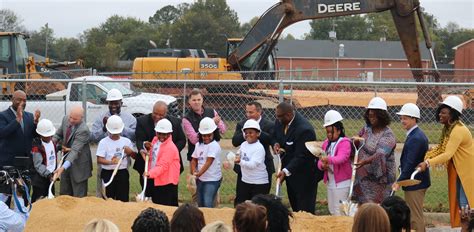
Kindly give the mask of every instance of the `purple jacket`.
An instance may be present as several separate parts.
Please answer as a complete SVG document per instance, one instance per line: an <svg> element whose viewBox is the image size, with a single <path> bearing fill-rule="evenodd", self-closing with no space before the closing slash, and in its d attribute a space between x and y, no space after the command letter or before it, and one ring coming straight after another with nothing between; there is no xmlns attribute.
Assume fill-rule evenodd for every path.
<svg viewBox="0 0 474 232"><path fill-rule="evenodd" d="M334 168L334 176L336 184L342 181L346 180L351 179L352 171L350 162L351 146L351 142L348 138L344 137L337 145L334 150L335 150L335 156L328 156L329 164L332 164ZM328 138L323 142L322 149L326 151L328 144ZM328 179L328 174L327 169L324 173L324 183L327 183ZM318 168L322 171L322 162L319 160L317 164Z"/></svg>

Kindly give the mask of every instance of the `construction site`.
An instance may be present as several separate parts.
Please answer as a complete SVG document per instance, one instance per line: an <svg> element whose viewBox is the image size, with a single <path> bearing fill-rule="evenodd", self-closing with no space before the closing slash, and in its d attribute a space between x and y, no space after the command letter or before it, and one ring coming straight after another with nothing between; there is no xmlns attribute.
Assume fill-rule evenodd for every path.
<svg viewBox="0 0 474 232"><path fill-rule="evenodd" d="M10 108L15 90L23 90L27 96L25 111L32 112L41 108L41 118L48 118L57 129L62 123L63 117L77 105L84 109L84 121L90 129L101 112L108 111L108 91L118 88L123 96L123 110L138 118L152 114L155 101L164 101L168 107L168 113L181 121L190 109L189 95L195 88L202 91L204 106L215 110L226 127L226 132L222 133L220 159L226 160L229 152L237 152L239 148L232 145L233 134L237 132L239 122L247 119L245 108L249 102L258 102L262 107L261 115L272 122L279 120L275 108L282 102L287 102L312 125L318 144L327 138L323 117L330 110L338 110L344 119L344 130L347 137L357 136L367 123L364 119L369 102L376 96L385 100L387 113L391 120L390 126L396 140L396 146L393 150L398 168L407 135L399 116L405 103L415 103L419 108L418 125L425 132L431 149L440 143L443 127L439 122L439 106L449 96L458 96L462 101L462 122L473 136L474 129L474 34L453 47L452 61L441 63L437 58L431 20L423 11L423 2L414 0L309 1L303 0L277 0L251 24L241 36L222 36L221 50L207 50L196 45L173 48L170 43L172 25L196 4L221 4L225 0L202 0L167 11L182 14L175 21L165 22L166 17L159 18L162 22L153 26L169 34L167 39L139 38L136 56L131 58L124 55L128 50L116 44L106 46L109 50L83 44L83 52L68 61L59 61L46 56L40 56L30 50L32 46L27 41L36 39L24 31L0 31L0 111ZM33 203L24 231L81 231L90 220L103 218L110 220L122 231L130 231L136 217L143 210L150 207L163 211L170 221L177 207L160 205L136 197L144 190L138 181L140 175L130 167L130 203L96 197L97 143L90 142L93 159L93 174L88 183L87 197L77 198L59 194L59 180L55 185L54 195ZM303 21L315 22L358 16L376 18L378 14L387 14L394 30L384 29L381 40L337 39L335 22L326 25L329 33L328 39L283 39L285 29ZM445 165L430 168L431 187L427 189L422 208L426 231L459 231L450 218L450 203L448 199L448 176ZM317 185L316 211L312 214L302 211L294 212L290 220L291 231L353 231L354 215L332 216L329 212L327 187L321 180ZM204 215L206 223L220 221L229 226L233 225L237 173L223 168L216 208L200 208ZM185 171L179 176L178 191L179 205L194 201L188 185L190 162L185 161L187 147L180 153ZM286 184L270 182L270 193L274 193L291 210ZM282 163L274 153L273 165L276 170ZM402 197L406 194L401 190L390 194ZM87 57L88 49L94 50L94 58ZM83 34L83 39L93 34L93 29ZM120 56L113 58L105 56L122 52ZM391 32L395 40L385 40ZM7 174L0 176L0 183L4 178L7 184ZM107 34L116 29L109 25ZM351 168L356 171L356 163L351 163ZM126 21L116 20L118 26ZM97 37L98 43L106 39ZM277 172L271 178L276 179Z"/></svg>

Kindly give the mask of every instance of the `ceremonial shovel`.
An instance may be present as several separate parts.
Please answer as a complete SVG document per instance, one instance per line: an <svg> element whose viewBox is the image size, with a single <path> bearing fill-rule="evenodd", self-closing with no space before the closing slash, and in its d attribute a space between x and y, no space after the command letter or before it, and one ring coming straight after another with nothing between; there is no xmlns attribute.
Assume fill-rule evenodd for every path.
<svg viewBox="0 0 474 232"><path fill-rule="evenodd" d="M360 137L355 137L353 138L352 139L352 145L353 145L355 149L354 164L352 167L352 173L350 186L349 193L347 200L345 200L341 201L341 209L340 209L342 214L348 216L353 216L355 213L357 209L357 203L351 201L352 196L353 192L353 188L355 180L356 172L356 165L358 162L358 156L360 151L363 147L365 144L365 139ZM359 147L356 146L356 141L360 141Z"/></svg>
<svg viewBox="0 0 474 232"><path fill-rule="evenodd" d="M102 178L102 194L105 200L106 198L107 200L106 191L106 187L110 185L112 182L125 156L124 150L122 148L122 154L117 164L116 165L115 169L114 169L112 174L108 182L106 183L105 184Z"/></svg>
<svg viewBox="0 0 474 232"><path fill-rule="evenodd" d="M54 194L52 193L52 189L54 182L55 184L56 179L53 179L50 184L48 190L48 197L46 198L51 199L55 198L54 197ZM59 164L56 170L57 170L62 167L64 158L70 153L67 153L63 155L62 156L60 160ZM60 152L57 152L62 154L61 150Z"/></svg>
<svg viewBox="0 0 474 232"><path fill-rule="evenodd" d="M144 176L143 179L143 188L141 193L137 195L136 199L138 200L136 201L142 201L142 202L146 200L146 198L145 194L147 186L148 178ZM148 170L149 158L149 154L150 153L146 152L145 159L145 165L144 169L146 173ZM143 147L145 148L145 143L144 141Z"/></svg>

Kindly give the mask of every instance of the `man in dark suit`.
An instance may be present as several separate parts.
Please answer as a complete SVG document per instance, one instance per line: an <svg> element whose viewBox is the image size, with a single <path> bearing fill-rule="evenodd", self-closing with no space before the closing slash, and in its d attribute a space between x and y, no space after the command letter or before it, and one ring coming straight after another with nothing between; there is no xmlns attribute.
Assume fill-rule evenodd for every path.
<svg viewBox="0 0 474 232"><path fill-rule="evenodd" d="M274 123L262 117L262 107L260 103L255 101L253 101L246 104L246 120L241 121L237 124L236 129L232 138L232 143L234 147L239 147L245 140L242 130L243 126L248 119L253 119L259 123L261 130L259 139L260 143L264 146L265 150L265 163L268 174L269 186L271 186L271 180L272 175L275 171L275 169L273 161L273 157L270 151L271 141L271 136L274 130ZM234 170L238 175L236 186L236 192L238 192L243 182L241 181L242 176L240 168L240 165L235 165ZM244 199L240 199L236 198L234 201L234 206L240 203L244 202Z"/></svg>
<svg viewBox="0 0 474 232"><path fill-rule="evenodd" d="M32 142L33 138L37 136L36 127L41 114L39 110L36 110L34 117L32 113L26 112L24 110L26 106L26 96L25 92L18 90L13 93L12 98L12 105L7 109L1 112L0 113L0 167L5 166L10 166L23 165L28 166L32 165L32 160L26 164L15 164L15 157L31 157Z"/></svg>
<svg viewBox="0 0 474 232"><path fill-rule="evenodd" d="M186 143L186 138L183 131L180 120L172 116L167 114L168 109L166 103L162 101L158 101L154 104L152 113L142 116L137 119L137 126L135 131L136 145L139 151L143 148L143 142L147 141L151 142L156 133L154 129L157 122L164 118L168 119L172 124L172 139L177 148L179 152L185 147ZM139 173L140 183L143 188L143 179L144 165L145 163L141 155L136 155L135 162L133 168ZM184 169L182 159L180 154L180 173L182 173ZM153 181L151 178L146 186L153 186ZM148 187L147 190L148 193Z"/></svg>
<svg viewBox="0 0 474 232"><path fill-rule="evenodd" d="M277 174L277 178L280 179L280 183L286 180L287 191L291 207L294 212L301 211L305 211L314 214L318 182L322 179L322 172L316 169L316 165L317 159L305 148L305 142L316 140L316 136L312 126L303 116L296 112L291 104L283 102L278 105L276 109L276 117L274 137L274 148L275 152L281 154L282 170Z"/></svg>
<svg viewBox="0 0 474 232"><path fill-rule="evenodd" d="M92 162L91 151L89 146L90 132L86 124L83 120L84 112L81 106L76 106L70 109L69 115L64 116L61 126L58 129L54 138L58 144L62 144L62 150L64 154L68 154L63 163L62 167L55 171L53 178L60 177L60 195L68 195L76 197L83 197L87 196L88 186L88 178L92 176Z"/></svg>
<svg viewBox="0 0 474 232"><path fill-rule="evenodd" d="M420 110L414 103L406 103L397 114L400 115L400 120L403 127L407 132L407 137L402 152L400 160L401 172L397 181L409 179L419 163L423 162L426 153L428 149L428 139L422 130L417 126L417 122L420 117ZM425 225L423 213L423 206L424 198L427 188L430 187L430 177L429 172L424 171L416 175L415 178L421 181L418 185L403 187L405 199L410 209L411 223L412 228L418 231L425 231ZM396 182L392 186L394 190L398 190L399 186Z"/></svg>

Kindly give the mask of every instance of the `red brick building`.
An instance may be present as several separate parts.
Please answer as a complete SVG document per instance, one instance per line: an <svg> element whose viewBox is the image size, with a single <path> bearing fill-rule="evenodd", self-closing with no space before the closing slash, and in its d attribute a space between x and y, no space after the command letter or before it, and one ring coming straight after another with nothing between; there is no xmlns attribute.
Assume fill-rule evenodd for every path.
<svg viewBox="0 0 474 232"><path fill-rule="evenodd" d="M400 41L337 41L333 42L329 40L280 40L277 46L277 61L279 70L295 70L292 72L283 73L284 78L326 80L346 80L401 81L405 80L412 81L412 75L404 52ZM421 42L420 47L422 54L422 62L423 68L431 68L431 63L429 56L429 52Z"/></svg>
<svg viewBox="0 0 474 232"><path fill-rule="evenodd" d="M454 67L456 69L454 75L454 80L457 82L470 82L473 80L474 72L472 71L463 71L463 69L474 69L474 39L471 39L454 47L453 50L455 50Z"/></svg>

